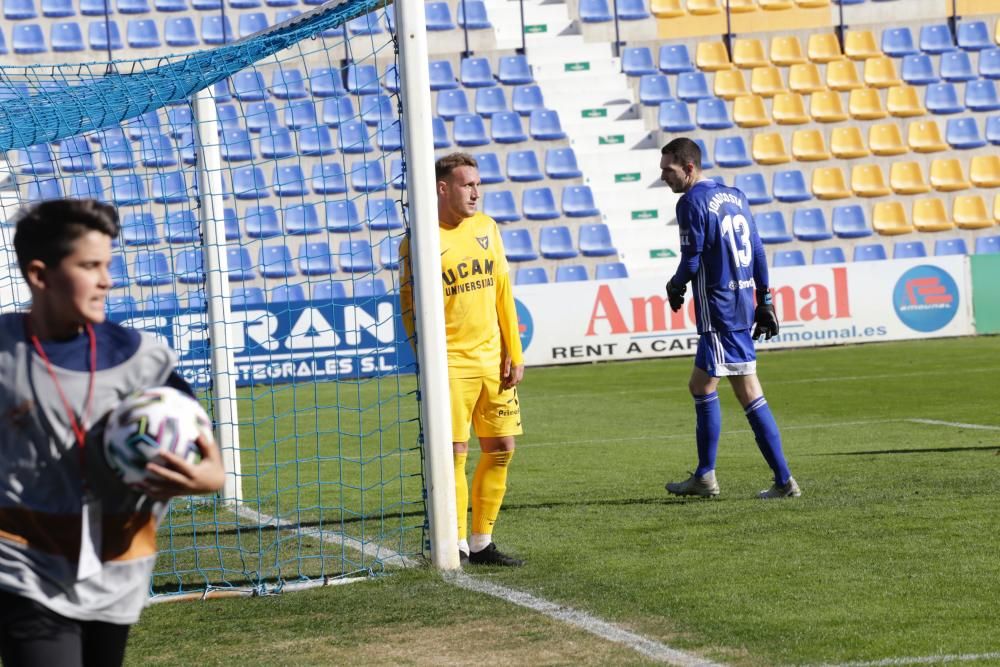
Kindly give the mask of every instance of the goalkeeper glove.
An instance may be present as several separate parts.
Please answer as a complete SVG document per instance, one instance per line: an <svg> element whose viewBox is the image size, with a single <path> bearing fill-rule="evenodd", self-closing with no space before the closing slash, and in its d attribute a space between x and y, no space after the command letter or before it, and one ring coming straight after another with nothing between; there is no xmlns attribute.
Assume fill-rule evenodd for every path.
<svg viewBox="0 0 1000 667"><path fill-rule="evenodd" d="M666 290L670 307L675 312L679 311L683 305L684 301L684 296L686 292L686 285L677 286L673 282L671 278L666 285Z"/></svg>
<svg viewBox="0 0 1000 667"><path fill-rule="evenodd" d="M763 335L765 340L769 340L779 332L779 325L773 305L770 291L766 288L757 292L758 304L755 310L754 317L755 327L752 336L753 340L757 340Z"/></svg>

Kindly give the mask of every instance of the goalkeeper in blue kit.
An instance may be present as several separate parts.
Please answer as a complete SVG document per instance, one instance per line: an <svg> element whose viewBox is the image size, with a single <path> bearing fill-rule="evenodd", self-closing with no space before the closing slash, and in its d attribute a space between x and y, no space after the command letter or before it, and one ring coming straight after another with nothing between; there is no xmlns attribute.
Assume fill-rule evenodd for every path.
<svg viewBox="0 0 1000 667"><path fill-rule="evenodd" d="M759 493L760 498L798 497L802 492L790 473L782 449L780 433L757 378L754 340L773 337L780 330L768 286L766 256L744 192L701 177L701 150L693 140L678 137L661 150L661 179L676 193L683 193L675 209L680 232L681 258L678 269L666 286L669 303L675 313L683 306L688 283L691 283L699 340L689 386L695 404L698 466L686 481L667 483L666 490L675 495L712 497L720 494L715 472L717 447L721 431L721 411L717 391L720 376L727 377L746 414L759 448L774 474L773 486Z"/></svg>

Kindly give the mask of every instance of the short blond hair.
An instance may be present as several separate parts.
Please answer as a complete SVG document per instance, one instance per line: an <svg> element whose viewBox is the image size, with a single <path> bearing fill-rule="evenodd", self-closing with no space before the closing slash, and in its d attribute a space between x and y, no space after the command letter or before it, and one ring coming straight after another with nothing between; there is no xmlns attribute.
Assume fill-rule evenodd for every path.
<svg viewBox="0 0 1000 667"><path fill-rule="evenodd" d="M456 169L463 166L468 167L478 168L477 162L470 154L462 152L455 152L442 157L437 160L435 164L436 180L441 181L445 179Z"/></svg>

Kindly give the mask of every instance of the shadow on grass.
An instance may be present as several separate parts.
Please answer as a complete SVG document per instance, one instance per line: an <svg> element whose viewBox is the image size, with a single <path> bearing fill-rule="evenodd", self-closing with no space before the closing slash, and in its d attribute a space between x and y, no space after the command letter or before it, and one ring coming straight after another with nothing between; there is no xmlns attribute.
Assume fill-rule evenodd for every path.
<svg viewBox="0 0 1000 667"><path fill-rule="evenodd" d="M987 446L953 447L930 448L893 449L885 450L872 450L845 452L829 452L823 453L801 454L798 456L852 456L875 455L921 454L924 453L946 453L976 451L995 451L1000 455L1000 448L996 445L990 445Z"/></svg>

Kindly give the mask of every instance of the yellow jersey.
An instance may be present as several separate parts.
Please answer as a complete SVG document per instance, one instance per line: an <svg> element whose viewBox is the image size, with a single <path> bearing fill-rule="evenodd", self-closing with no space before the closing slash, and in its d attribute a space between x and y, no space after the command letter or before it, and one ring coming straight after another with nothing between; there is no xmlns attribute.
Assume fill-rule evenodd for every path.
<svg viewBox="0 0 1000 667"><path fill-rule="evenodd" d="M524 364L508 264L495 220L478 211L452 228L439 223L441 251L441 272L448 356L449 376L455 378L477 377L498 375L504 350L514 365ZM400 294L403 320L412 338L413 332L412 285L407 237L400 246L401 286Z"/></svg>

